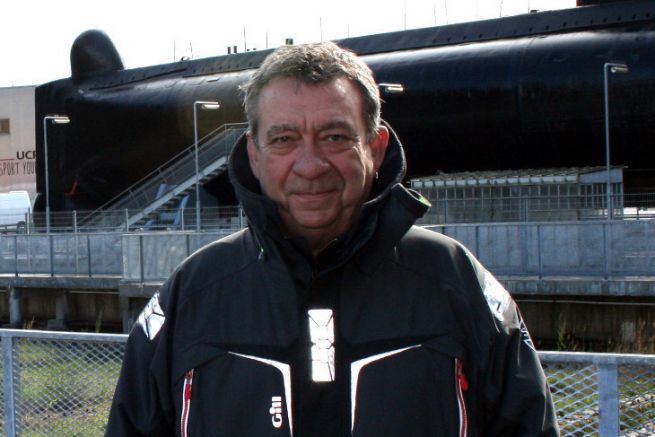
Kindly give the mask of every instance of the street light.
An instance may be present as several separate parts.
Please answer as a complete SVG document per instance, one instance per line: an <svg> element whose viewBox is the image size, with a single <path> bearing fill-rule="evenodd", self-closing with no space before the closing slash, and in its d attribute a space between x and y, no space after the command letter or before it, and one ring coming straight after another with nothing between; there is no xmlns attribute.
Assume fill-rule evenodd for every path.
<svg viewBox="0 0 655 437"><path fill-rule="evenodd" d="M611 184L610 161L610 132L609 109L609 88L608 84L609 80L609 73L628 73L629 71L628 66L622 62L606 62L603 67L604 75L604 101L605 123L605 143L606 165L606 202L608 210L608 220L613 219L613 210L611 202Z"/></svg>
<svg viewBox="0 0 655 437"><path fill-rule="evenodd" d="M45 173L45 184L46 206L46 232L50 234L50 212L49 189L49 181L48 158L47 135L47 131L48 121L50 121L54 124L66 124L70 123L69 117L65 115L46 115L43 119L44 143L44 151Z"/></svg>
<svg viewBox="0 0 655 437"><path fill-rule="evenodd" d="M217 110L220 106L218 102L212 101L194 101L193 110L194 134L194 147L195 163L196 185L196 231L200 231L200 184L199 165L198 142L197 110L198 107L207 110Z"/></svg>

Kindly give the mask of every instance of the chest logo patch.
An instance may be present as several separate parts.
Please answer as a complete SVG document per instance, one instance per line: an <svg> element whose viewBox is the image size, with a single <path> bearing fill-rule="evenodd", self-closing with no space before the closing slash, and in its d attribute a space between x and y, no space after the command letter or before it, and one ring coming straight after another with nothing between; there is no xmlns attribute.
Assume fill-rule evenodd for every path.
<svg viewBox="0 0 655 437"><path fill-rule="evenodd" d="M282 398L279 396L272 396L272 403L269 412L272 418L272 423L275 428L281 428L283 423L283 415Z"/></svg>

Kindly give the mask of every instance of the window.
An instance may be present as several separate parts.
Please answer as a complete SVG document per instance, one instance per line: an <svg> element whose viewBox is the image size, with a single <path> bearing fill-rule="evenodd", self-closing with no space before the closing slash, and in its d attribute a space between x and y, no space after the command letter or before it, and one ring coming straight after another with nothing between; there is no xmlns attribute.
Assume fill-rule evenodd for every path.
<svg viewBox="0 0 655 437"><path fill-rule="evenodd" d="M0 119L0 134L9 134L10 132L10 120L8 119Z"/></svg>

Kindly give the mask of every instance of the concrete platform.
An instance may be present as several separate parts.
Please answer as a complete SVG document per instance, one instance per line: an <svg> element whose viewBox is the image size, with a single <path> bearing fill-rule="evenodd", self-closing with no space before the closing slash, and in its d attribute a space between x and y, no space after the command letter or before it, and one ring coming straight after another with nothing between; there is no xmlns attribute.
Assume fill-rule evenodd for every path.
<svg viewBox="0 0 655 437"><path fill-rule="evenodd" d="M655 276L648 277L644 276L634 277L629 276L604 278L600 277L580 277L572 276L544 277L540 278L536 276L498 276L499 281L504 284L508 291L514 295L580 296L609 297L655 297Z"/></svg>

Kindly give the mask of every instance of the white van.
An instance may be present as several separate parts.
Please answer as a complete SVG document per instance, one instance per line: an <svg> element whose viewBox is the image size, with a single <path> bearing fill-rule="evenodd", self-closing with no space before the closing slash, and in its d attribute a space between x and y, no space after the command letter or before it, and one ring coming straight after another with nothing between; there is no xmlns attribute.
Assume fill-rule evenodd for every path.
<svg viewBox="0 0 655 437"><path fill-rule="evenodd" d="M31 210L31 202L27 191L11 191L7 193L0 193L0 231L4 232L11 231L22 233L26 231L26 221Z"/></svg>

